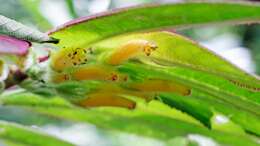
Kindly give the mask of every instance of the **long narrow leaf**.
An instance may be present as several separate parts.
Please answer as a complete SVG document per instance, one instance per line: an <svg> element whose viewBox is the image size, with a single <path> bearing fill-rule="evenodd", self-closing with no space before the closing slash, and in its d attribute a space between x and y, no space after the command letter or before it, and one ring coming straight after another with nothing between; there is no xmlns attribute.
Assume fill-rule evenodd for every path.
<svg viewBox="0 0 260 146"><path fill-rule="evenodd" d="M4 16L0 15L0 34L8 35L19 39L28 41L44 43L42 42L50 42L57 43L58 40L55 39L48 36L48 35L37 30L35 30L16 21L8 18Z"/></svg>
<svg viewBox="0 0 260 146"><path fill-rule="evenodd" d="M15 144L23 144L27 146L59 146L57 145L64 146L74 146L71 144L57 139L42 133L38 132L34 131L36 130L31 130L22 126L13 123L3 122L5 121L0 121L0 139L3 140L4 143L5 139L8 143L11 142Z"/></svg>
<svg viewBox="0 0 260 146"><path fill-rule="evenodd" d="M130 110L119 108L112 108L90 109L86 110L86 109L73 108L63 107L53 107L51 102L49 107L44 106L39 102L38 106L26 106L29 111L43 114L61 119L65 119L71 121L82 122L87 123L91 123L101 128L136 134L142 136L150 137L163 140L168 141L176 137L180 137L187 138L191 135L197 135L211 139L216 143L220 145L242 146L245 145L253 146L258 144L254 140L247 136L238 134L233 135L223 132L215 131L213 130L211 131L203 127L182 121L166 116L160 116L160 114L148 113L138 108L132 111ZM23 98L27 98L25 93L15 100L23 100ZM48 100L43 98L41 101ZM163 110L159 108L158 110Z"/></svg>
<svg viewBox="0 0 260 146"><path fill-rule="evenodd" d="M59 46L73 48L85 46L105 38L124 33L136 31L141 31L155 29L170 28L180 28L204 25L204 24L221 23L241 24L244 23L255 23L260 21L260 6L256 3L249 3L213 2L186 2L188 3L183 3L159 5L154 5L142 6L131 8L126 8L91 16L80 18L67 23L51 31L50 35L61 40L61 42Z"/></svg>

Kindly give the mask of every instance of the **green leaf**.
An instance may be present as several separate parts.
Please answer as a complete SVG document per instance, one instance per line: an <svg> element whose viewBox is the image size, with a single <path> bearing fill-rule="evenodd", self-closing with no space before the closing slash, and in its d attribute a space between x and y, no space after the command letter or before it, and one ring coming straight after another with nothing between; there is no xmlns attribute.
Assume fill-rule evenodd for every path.
<svg viewBox="0 0 260 146"><path fill-rule="evenodd" d="M74 146L71 144L66 142L47 135L30 129L13 123L9 123L4 121L0 121L0 137L1 143L3 139L3 143L9 145L9 144L12 146L56 146L60 145L65 146Z"/></svg>
<svg viewBox="0 0 260 146"><path fill-rule="evenodd" d="M35 30L16 21L1 15L0 16L0 34L6 35L14 37L18 39L25 40L32 42L36 42L43 43L45 42L56 43L58 42L58 40L48 36L48 35L37 30Z"/></svg>
<svg viewBox="0 0 260 146"><path fill-rule="evenodd" d="M7 95L0 97L0 103L4 105L8 105L25 106L23 105L32 106L36 106L49 108L51 106L60 107L65 108L63 107L70 108L76 108L62 98L56 97L42 98L42 96L26 92L21 92L19 93L15 93L8 95ZM177 110L169 107L168 106L157 101L152 101L148 103L142 99L132 98L131 99L136 101L138 109L135 109L140 113L148 113L161 115L173 118L192 123L197 125L201 125L202 124L192 117ZM81 86L85 86L85 90L90 90L92 87L94 91L95 90L92 85L97 86L97 85L102 86L102 83L98 84L97 83L85 82L87 83L82 83ZM70 97L64 97L70 101L74 101L77 100ZM115 108L111 108L111 111L117 111L115 110L117 109L113 110ZM156 110L160 108L160 111ZM64 83L67 84L69 83Z"/></svg>
<svg viewBox="0 0 260 146"><path fill-rule="evenodd" d="M142 61L145 65L133 66L124 65L118 66L119 72L129 75L131 79L148 79L147 74L155 74L157 73L151 70L156 70L160 72L163 72L163 75L158 74L153 78L159 78L166 77L163 79L169 80L169 78L173 80L182 80L180 82L192 88L196 88L219 97L226 101L233 102L236 104L242 104L253 103L250 108L255 112L260 108L253 104L260 104L259 96L260 92L252 92L249 90L255 90L256 87L260 87L259 80L250 75L211 52L189 40L176 34L164 32L154 32L150 33L144 33L120 36L110 39L105 40L93 45L92 47L95 57L95 61L106 63L107 59L107 56L119 49L124 44L132 40L146 40L152 42L159 47L147 57L143 54L132 58L133 59ZM66 73L66 68L63 68L64 73L72 74L80 68L74 67ZM251 86L243 87L237 86L228 80L232 80L238 82L243 85L249 85ZM224 77L226 80L220 77L204 73L200 71L193 71L196 70L200 70ZM62 54L64 50L57 52L63 59L68 57ZM63 62L59 58L55 60L55 56L52 62ZM53 63L54 70L58 66L54 63ZM64 49L69 52L75 49ZM72 62L69 57L67 62ZM165 74L172 74L169 76L165 76Z"/></svg>
<svg viewBox="0 0 260 146"><path fill-rule="evenodd" d="M192 96L186 97L180 96L173 94L160 94L160 98L163 102L167 104L191 115L209 127L210 127L214 129L217 127L213 127L216 126L212 122L212 118L214 117L214 113L217 112L222 114L229 118L231 121L235 123L235 125L239 125L240 126L239 130L242 126L244 132L245 131L259 135L259 131L260 127L259 122L260 121L259 116L256 115L252 113L242 110L231 104L222 101L213 96L199 92L200 91L193 90L193 92ZM218 130L224 130L224 131L237 133L236 131L237 129L232 130L232 127L231 127L227 130L231 130L232 131L228 131L225 129L221 129L217 128Z"/></svg>
<svg viewBox="0 0 260 146"><path fill-rule="evenodd" d="M247 3L215 2L186 2L188 3L183 3L159 5L141 6L134 8L127 8L93 16L80 18L67 23L66 24L51 31L50 35L61 40L59 46L69 48L86 47L90 44L112 36L135 31L141 31L155 29L170 28L181 28L216 23L230 23L234 24L251 23L259 22L260 18L260 8L258 3Z"/></svg>
<svg viewBox="0 0 260 146"><path fill-rule="evenodd" d="M57 97L53 97L49 99L44 99L36 95L31 93L26 93L20 92L17 94L12 94L8 96L4 96L0 97L1 98L0 103L2 104L6 104L23 105L29 105L33 106L34 105L41 106L45 106L47 107L52 106L71 107L71 104L66 101L62 99Z"/></svg>
<svg viewBox="0 0 260 146"><path fill-rule="evenodd" d="M37 108L36 110L44 114L60 117L61 118L70 119L74 121L79 121L84 122L91 123L103 128L107 129L123 131L129 133L133 133L139 135L156 138L167 141L177 136L187 136L190 134L195 134L201 135L206 137L210 137L216 141L216 143L231 145L237 146L245 144L252 145L258 145L246 138L247 136L243 138L239 139L239 142L235 140L238 136L215 131L214 130L210 131L207 129L198 127L189 123L184 122L165 117L160 116L152 114L143 114L135 116L135 111L131 111L123 109L117 109L117 114L111 113L112 112L104 110L100 112L94 109L92 110L75 110L61 109L55 108L47 109ZM59 115L51 114L55 112L59 112ZM164 124L168 122L170 124ZM118 114L119 113L124 113L122 114Z"/></svg>
<svg viewBox="0 0 260 146"><path fill-rule="evenodd" d="M222 131L224 131L236 134L245 134L245 132L240 126L236 124L232 121L226 116L220 113L216 112L215 112L213 116L211 118L211 128L214 129Z"/></svg>
<svg viewBox="0 0 260 146"><path fill-rule="evenodd" d="M35 125L41 127L47 125L53 125L53 124L57 125L61 123L62 121L55 118L43 116L40 114L31 112L26 109L21 108L21 106L0 106L0 119L3 121L7 121L17 123L28 126Z"/></svg>
<svg viewBox="0 0 260 146"><path fill-rule="evenodd" d="M260 129L259 120L259 102L258 98L259 96L259 92L253 92L241 89L229 82L216 76L201 72L185 68L175 67L170 69L164 68L160 69L145 65L129 63L120 66L119 69L121 73L129 73L130 77L134 78L138 80L145 78L155 78L171 80L177 81L192 88L192 94L189 96L181 96L169 93L164 96L162 96L166 93L161 93L160 97L162 101L172 106L182 110L188 113L198 119L206 125L210 126L210 119L213 115L212 107L222 112L227 116L232 115L232 119L235 119L236 123L238 124L248 131L259 135L259 127ZM252 120L252 122L248 122L248 120ZM241 92L235 92L237 91L243 91Z"/></svg>
<svg viewBox="0 0 260 146"><path fill-rule="evenodd" d="M204 92L209 93L217 97L223 101L228 102L258 115L259 115L259 92L251 92L244 87L237 86L229 81L219 77L201 72L188 69L189 68L213 72L217 75L221 75L224 74L224 77L228 79L235 79L243 84L257 85L260 86L259 81L253 77L247 74L242 70L241 70L209 51L178 35L161 32L152 32L154 33L136 34L125 36L120 36L113 39L109 39L92 46L97 59L101 58L101 62L104 62L104 58L123 44L128 42L129 40L144 39L156 43L158 47L150 56L145 58L137 56L135 59L145 60L147 65L136 65L138 64L126 65L123 64L118 67L119 72L129 75L131 80L137 78L140 80L152 78L171 80L175 81L176 80L185 85L192 88L198 89ZM167 60L181 66L185 66L187 68L177 67L172 65L168 66L156 65L155 67L151 66L154 58L160 59L159 61ZM78 68L73 68L71 72L73 73ZM192 56L200 56L195 58ZM248 82L244 82L246 78ZM233 76L229 74L235 74Z"/></svg>
<svg viewBox="0 0 260 146"><path fill-rule="evenodd" d="M154 32L150 33L143 33L119 36L109 39L100 42L92 45L93 53L98 62L107 63L107 56L116 51L123 45L132 40L145 40L149 42L152 42L158 46L156 50L152 52L150 56L140 55L135 56L124 62L118 66L114 66L115 70L122 74L127 74L131 82L141 82L148 79L159 79L173 81L185 85L190 88L192 88L192 96L180 96L181 100L177 100L178 98L171 94L161 97L165 103L182 110L193 116L209 127L214 127L211 120L215 111L212 110L212 107L227 116L234 115L232 119L237 125L241 126L245 130L259 135L259 124L260 99L259 101L260 92L254 92L245 87L237 86L228 80L235 80L243 84L248 84L259 87L258 80L216 55L206 49L183 37L175 34L164 32ZM69 70L69 74L73 74L79 68L73 67ZM208 100L210 103L198 100L201 95ZM250 123L243 121L246 116ZM218 102L221 102L224 106L219 105ZM195 98L191 103L191 97ZM66 73L66 68L63 69L64 73ZM235 110L237 107L241 111ZM232 132L236 133L236 128ZM204 102L205 106L200 105ZM201 72L203 71L209 72L210 73ZM103 85L99 85L99 87L103 87ZM95 91L94 87L91 91ZM86 84L91 86L91 83ZM136 60L140 61L138 64Z"/></svg>
<svg viewBox="0 0 260 146"><path fill-rule="evenodd" d="M253 145L251 146L257 145L251 138L246 135L232 134L234 135L213 130L209 130L199 125L192 124L192 122L186 122L182 118L178 117L178 119L174 118L174 115L170 116L161 115L160 113L156 113L154 106L150 107L145 107L145 105L140 105L134 110L129 110L121 108L104 108L84 109L78 108L58 107L50 106L47 108L39 102L39 106L27 106L22 109L28 109L29 111L43 114L43 115L55 117L63 120L67 120L77 122L91 123L103 129L123 132L136 134L142 136L150 137L166 141L170 141L176 137L182 137L187 139L191 136L200 136L208 138L212 140L212 141L221 145L235 145L233 146ZM27 98L25 93L24 96L16 99L17 100L23 100ZM170 109L157 108L158 112L162 109L167 112ZM175 116L180 116L185 118L185 116L180 113ZM154 111L147 112L149 108L153 110ZM48 100L43 98L41 101Z"/></svg>
<svg viewBox="0 0 260 146"><path fill-rule="evenodd" d="M101 40L117 35L136 31L162 28L167 27L171 27L175 28L189 26L196 26L202 24L209 24L218 22L223 23L249 23L258 22L260 18L260 6L256 4L246 3L227 3L221 2L217 3L199 2L191 2L185 3L160 5L132 8L125 10L121 10L99 16L88 17L74 20L57 29L57 30L52 31L50 35L56 37L62 41L57 45L64 50L80 48L90 48ZM172 36L164 33L157 33L152 34L148 34L145 36L126 35L121 41L115 43L110 40L102 47L113 48L117 48L125 42L129 41L130 38L144 38L155 42L159 47L158 51L153 57L155 62L165 65L182 65L224 76L240 86L254 90L260 90L260 81L254 76L249 74L235 66L229 63L225 60L199 46L196 46L194 42L191 42L179 36ZM194 13L190 13L191 10Z"/></svg>
<svg viewBox="0 0 260 146"><path fill-rule="evenodd" d="M181 110L185 112L199 120L204 124L210 127L212 126L211 120L215 111L217 111L228 117L237 124L241 126L245 130L251 133L259 134L260 125L258 124L260 120L255 112L249 111L243 108L248 106L250 110L251 105L244 105L244 102L235 98L227 101L221 96L213 96L196 90L192 90L192 96L183 96L172 94L166 94L160 93L159 96L162 101L167 104L171 106ZM50 107L47 105L56 101L60 101L59 99L53 100L48 99L43 100L38 96L33 95L26 93L28 94L10 95L12 96L2 97L3 104L10 105L26 105L45 106ZM197 122L189 118L179 118L184 116L178 116L178 113L165 109L164 106L159 104L160 103L155 102L155 107L153 101L148 104L142 105L139 100L137 107L146 113L150 113L157 114L178 119L197 124ZM170 76L160 73L153 71L149 68L141 67L136 65L132 66L127 65L124 67L120 67L120 70L123 71L129 72L135 76L142 78L155 78L153 77L160 78L165 77L170 79ZM78 83L77 87L78 86L84 87L86 91L91 92L98 90L98 87L107 86L101 82L96 82L88 81L83 83ZM66 102L59 102L52 105L60 107L69 107ZM74 102L80 99L74 98L67 96L62 96L70 101ZM184 76L186 72L182 72L179 76ZM65 83L65 86L60 84L65 87L71 84ZM150 105L150 108L146 108L146 105ZM147 76L148 71L151 75ZM212 77L211 79L219 80ZM203 76L203 74L199 74L197 75ZM236 109L239 107L240 110ZM146 77L141 76L145 75Z"/></svg>
<svg viewBox="0 0 260 146"><path fill-rule="evenodd" d="M155 68L156 67L161 66L162 68L166 66L169 67L178 66L182 66L215 74L223 77L236 83L245 88L255 91L260 90L260 80L235 66L224 59L205 48L190 40L186 38L176 34L167 32L153 32L149 33L142 33L134 34L119 36L102 41L92 46L94 52L102 52L97 55L103 56L107 56L116 50L122 49L120 47L126 44L132 40L145 40L149 42L153 42L157 46L156 50L151 52L151 54L147 57L141 57L137 56L136 58L149 64L156 64Z"/></svg>

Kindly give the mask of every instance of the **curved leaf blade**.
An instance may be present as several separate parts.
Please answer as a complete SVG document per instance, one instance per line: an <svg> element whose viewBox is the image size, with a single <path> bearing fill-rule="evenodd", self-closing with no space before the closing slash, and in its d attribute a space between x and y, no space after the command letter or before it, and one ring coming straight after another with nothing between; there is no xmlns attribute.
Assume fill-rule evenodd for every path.
<svg viewBox="0 0 260 146"><path fill-rule="evenodd" d="M201 72L195 71L187 68L175 67L170 69L160 68L155 69L155 68L150 66L131 63L132 64L128 63L120 66L118 70L123 73L129 73L130 77L136 80L140 80L143 78L158 78L162 79L173 80L187 86L191 87L192 91L190 96L178 96L172 93L168 93L163 97L164 93L160 93L159 96L162 102L188 113L196 118L209 127L210 118L214 115L212 109L216 109L224 114L228 116L232 115L232 118L235 119L236 123L243 127L247 131L260 135L259 131L260 125L258 124L260 119L258 118L260 114L258 111L260 110L259 103L259 92L253 92L246 90L240 89L231 83L219 77ZM252 121L249 124L248 120ZM242 91L237 93L236 91Z"/></svg>
<svg viewBox="0 0 260 146"><path fill-rule="evenodd" d="M5 121L0 121L0 139L6 140L11 142L12 143L20 145L19 144L19 143L28 146L56 146L60 145L65 146L74 146L71 144L66 142L47 135L24 127L13 123L3 122Z"/></svg>
<svg viewBox="0 0 260 146"><path fill-rule="evenodd" d="M157 46L156 50L152 51L148 57L144 55L135 57L135 59L138 59L149 65L156 64L155 68L156 67L168 67L181 66L211 73L221 76L231 81L232 81L245 88L254 91L260 91L260 80L256 77L246 72L205 48L194 42L186 38L176 34L168 32L152 32L148 33L138 33L127 35L123 35L104 40L96 44L92 45L93 50L97 52L103 52L97 55L104 56L108 56L112 52L121 49L120 47L126 44L132 40L144 40L150 42ZM105 58L103 56L103 62L106 62Z"/></svg>
<svg viewBox="0 0 260 146"><path fill-rule="evenodd" d="M29 111L43 114L43 115L55 117L63 120L67 120L77 122L90 123L104 129L136 134L143 136L150 137L166 141L166 142L176 137L180 136L186 138L190 135L194 134L204 136L210 138L214 141L220 145L242 146L245 145L254 146L258 145L255 141L246 135L239 135L226 133L208 129L203 127L175 119L170 116L164 116L155 112L155 111L148 112L143 109L139 107L134 110L129 110L121 108L98 108L88 109L61 107L53 107L49 101L50 106L47 108L40 103L36 106L28 106L23 108L27 108ZM22 95L25 97L18 98L15 100L23 100L23 98L27 98L25 93ZM49 100L43 98L39 101ZM13 105L9 103L6 105ZM162 110L160 108L156 110ZM171 123L169 124L163 124L165 123Z"/></svg>
<svg viewBox="0 0 260 146"><path fill-rule="evenodd" d="M219 2L214 3L212 2L186 2L188 3L183 3L160 5L153 5L121 9L110 12L77 19L67 23L62 26L55 29L50 32L50 35L61 40L59 46L68 48L87 47L87 45L112 36L136 31L142 31L146 30L168 28L168 27L175 28L179 28L197 26L204 24L221 23L255 23L260 21L260 6L256 3L241 3Z"/></svg>
<svg viewBox="0 0 260 146"><path fill-rule="evenodd" d="M37 30L35 30L16 21L8 18L4 16L0 15L0 34L2 34L14 37L18 39L24 40L32 42L40 42L38 43L48 42L57 43L58 41L58 40L48 36L48 35Z"/></svg>
<svg viewBox="0 0 260 146"><path fill-rule="evenodd" d="M192 124L165 117L160 116L152 114L141 114L134 117L135 111L131 111L117 108L116 114L108 110L99 111L94 109L92 110L75 110L54 108L44 109L40 107L34 109L38 112L48 115L55 116L60 118L64 118L69 120L78 121L95 124L96 126L104 128L104 129L122 131L129 133L133 133L139 135L156 138L166 141L168 141L175 137L182 136L186 137L190 134L196 134L211 138L215 141L221 145L241 146L246 145L259 145L247 136L233 135L212 130L210 131L207 129L196 126ZM52 114L59 111L60 115ZM240 137L239 140L236 138ZM169 123L171 124L164 124Z"/></svg>

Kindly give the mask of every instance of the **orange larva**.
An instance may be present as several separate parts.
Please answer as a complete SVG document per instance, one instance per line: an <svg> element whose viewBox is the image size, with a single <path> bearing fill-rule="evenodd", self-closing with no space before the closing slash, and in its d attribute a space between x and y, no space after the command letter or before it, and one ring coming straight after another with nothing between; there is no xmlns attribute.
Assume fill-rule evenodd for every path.
<svg viewBox="0 0 260 146"><path fill-rule="evenodd" d="M113 65L118 65L127 60L131 58L142 54L143 52L146 56L150 56L151 54L157 47L155 44L146 40L132 40L123 45L119 48L114 51L109 57L107 63Z"/></svg>

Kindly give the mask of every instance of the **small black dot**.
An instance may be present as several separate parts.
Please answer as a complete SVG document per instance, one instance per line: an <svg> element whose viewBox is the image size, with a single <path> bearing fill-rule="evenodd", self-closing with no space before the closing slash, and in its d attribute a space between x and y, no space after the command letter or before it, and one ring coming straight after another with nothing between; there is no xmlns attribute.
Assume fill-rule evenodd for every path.
<svg viewBox="0 0 260 146"><path fill-rule="evenodd" d="M91 46L88 50L89 53L92 54L93 54L93 50Z"/></svg>

